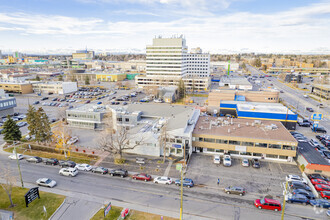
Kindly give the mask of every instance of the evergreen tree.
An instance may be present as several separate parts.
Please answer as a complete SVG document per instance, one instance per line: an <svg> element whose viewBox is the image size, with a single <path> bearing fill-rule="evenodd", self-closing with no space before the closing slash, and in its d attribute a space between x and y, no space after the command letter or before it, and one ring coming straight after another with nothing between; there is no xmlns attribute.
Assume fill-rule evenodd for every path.
<svg viewBox="0 0 330 220"><path fill-rule="evenodd" d="M185 94L185 86L183 81L182 78L179 82L178 86L179 96L180 98L184 98Z"/></svg>
<svg viewBox="0 0 330 220"><path fill-rule="evenodd" d="M58 78L59 81L63 81L63 76L61 75L59 75Z"/></svg>
<svg viewBox="0 0 330 220"><path fill-rule="evenodd" d="M85 76L85 85L89 85L90 84L90 80L88 76Z"/></svg>
<svg viewBox="0 0 330 220"><path fill-rule="evenodd" d="M28 110L27 117L26 119L29 125L28 130L29 128L29 134L30 136L34 135L35 136L35 140L39 142L46 141L50 140L51 136L51 130L50 123L48 117L44 111L41 107L37 110L32 106L30 105Z"/></svg>
<svg viewBox="0 0 330 220"><path fill-rule="evenodd" d="M21 132L18 126L14 120L13 121L9 115L7 117L7 121L4 123L3 128L4 128L3 132L4 136L4 140L8 141L17 141L21 139Z"/></svg>
<svg viewBox="0 0 330 220"><path fill-rule="evenodd" d="M38 119L37 120L36 109L31 105L30 104L28 110L26 120L29 125L28 127L29 133L30 138L31 136L36 134L36 123Z"/></svg>

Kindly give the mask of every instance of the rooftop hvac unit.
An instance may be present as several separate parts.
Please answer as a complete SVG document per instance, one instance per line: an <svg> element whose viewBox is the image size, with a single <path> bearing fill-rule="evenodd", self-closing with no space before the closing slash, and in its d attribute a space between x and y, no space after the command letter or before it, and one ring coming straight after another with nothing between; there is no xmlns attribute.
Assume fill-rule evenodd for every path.
<svg viewBox="0 0 330 220"><path fill-rule="evenodd" d="M228 129L228 133L230 133L230 129Z"/></svg>
<svg viewBox="0 0 330 220"><path fill-rule="evenodd" d="M240 128L240 124L238 124L238 128Z"/></svg>
<svg viewBox="0 0 330 220"><path fill-rule="evenodd" d="M255 123L251 123L251 124L254 128L255 124Z"/></svg>
<svg viewBox="0 0 330 220"><path fill-rule="evenodd" d="M246 122L246 126L250 125L248 124L250 123Z"/></svg>
<svg viewBox="0 0 330 220"><path fill-rule="evenodd" d="M262 121L258 120L253 121L256 123L254 124L261 124L261 122Z"/></svg>

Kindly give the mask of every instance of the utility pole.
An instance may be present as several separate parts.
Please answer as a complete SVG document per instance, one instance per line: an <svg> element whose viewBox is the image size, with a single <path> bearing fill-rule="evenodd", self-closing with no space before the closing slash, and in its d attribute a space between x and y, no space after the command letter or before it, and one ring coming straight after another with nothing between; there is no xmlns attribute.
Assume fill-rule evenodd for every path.
<svg viewBox="0 0 330 220"><path fill-rule="evenodd" d="M13 144L14 146L15 155L18 167L19 174L22 187L23 189L24 187L24 185L21 172L20 168L20 164L17 156L16 145L15 141Z"/></svg>
<svg viewBox="0 0 330 220"><path fill-rule="evenodd" d="M181 169L181 181L180 179L181 183L180 181L181 189L181 195L180 210L180 220L183 220L183 173L185 170L184 171L186 163L185 158L186 158L185 155L186 154L185 143L183 143L184 159Z"/></svg>

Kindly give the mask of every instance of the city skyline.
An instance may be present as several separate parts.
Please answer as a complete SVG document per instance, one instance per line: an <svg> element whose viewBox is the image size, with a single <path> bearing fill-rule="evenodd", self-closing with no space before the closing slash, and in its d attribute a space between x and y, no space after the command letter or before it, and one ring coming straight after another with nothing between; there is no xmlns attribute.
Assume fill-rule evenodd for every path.
<svg viewBox="0 0 330 220"><path fill-rule="evenodd" d="M249 52L264 53L330 54L330 31L328 27L330 19L330 1L324 1L296 0L288 2L284 1L236 0L207 1L203 0L127 0L121 1L99 0L51 1L47 0L39 1L34 0L27 3L20 0L13 0L0 9L0 50L5 54L14 51L37 54L69 54L74 51L88 47L98 52L125 53L145 53L145 48L155 36L171 37L173 35L184 35L190 48L201 47L204 51L212 53L245 53Z"/></svg>

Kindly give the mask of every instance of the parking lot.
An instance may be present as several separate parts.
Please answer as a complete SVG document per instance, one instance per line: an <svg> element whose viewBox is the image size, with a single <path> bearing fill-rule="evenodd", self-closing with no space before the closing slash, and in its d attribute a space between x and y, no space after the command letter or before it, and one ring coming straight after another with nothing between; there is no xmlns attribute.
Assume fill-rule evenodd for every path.
<svg viewBox="0 0 330 220"><path fill-rule="evenodd" d="M227 167L223 166L222 160L220 165L213 163L213 155L200 154L192 154L188 167L186 177L191 178L198 184L213 187L217 187L217 179L220 179L220 187L223 188L230 186L240 186L246 188L247 194L251 194L257 196L271 195L275 198L280 198L283 193L283 183L287 174L292 174L301 175L301 173L296 165L282 163L261 161L261 166L259 169L253 168L250 163L250 167L243 167L241 164L241 159L236 158L232 158L232 167Z"/></svg>

